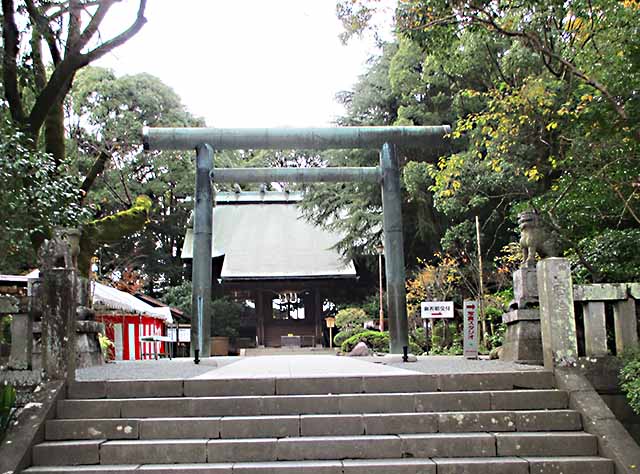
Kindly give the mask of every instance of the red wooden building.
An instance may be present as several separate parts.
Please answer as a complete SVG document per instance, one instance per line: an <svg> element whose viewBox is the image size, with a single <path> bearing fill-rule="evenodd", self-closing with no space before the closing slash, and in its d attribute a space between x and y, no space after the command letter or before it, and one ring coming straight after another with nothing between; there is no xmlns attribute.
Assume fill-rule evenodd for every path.
<svg viewBox="0 0 640 474"><path fill-rule="evenodd" d="M104 323L106 335L114 344L111 355L116 360L140 360L153 358L155 354L164 354L165 348L163 342L145 342L140 339L145 336L167 336L167 326L172 323L171 309L167 307L153 307L130 294L96 282L92 285L93 293L93 307L96 313L96 320Z"/></svg>

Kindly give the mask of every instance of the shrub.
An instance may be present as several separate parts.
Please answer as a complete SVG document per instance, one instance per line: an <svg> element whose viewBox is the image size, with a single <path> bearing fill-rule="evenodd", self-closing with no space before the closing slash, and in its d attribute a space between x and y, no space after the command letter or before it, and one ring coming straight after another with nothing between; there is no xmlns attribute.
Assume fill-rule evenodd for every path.
<svg viewBox="0 0 640 474"><path fill-rule="evenodd" d="M341 351L347 353L351 351L359 342L365 342L369 348L376 352L389 352L389 332L368 331L364 331L350 337L341 344Z"/></svg>
<svg viewBox="0 0 640 474"><path fill-rule="evenodd" d="M372 319L363 309L355 307L349 307L341 310L336 314L336 319L335 324L342 331L355 328L363 328L366 322Z"/></svg>
<svg viewBox="0 0 640 474"><path fill-rule="evenodd" d="M620 381L621 387L627 398L629 404L635 413L640 414L640 352L635 352L635 353L624 355L623 360L624 364L620 373Z"/></svg>
<svg viewBox="0 0 640 474"><path fill-rule="evenodd" d="M344 342L351 337L357 334L368 331L362 327L355 327L353 328L347 328L341 331L337 334L334 337L333 343L335 347L341 347Z"/></svg>

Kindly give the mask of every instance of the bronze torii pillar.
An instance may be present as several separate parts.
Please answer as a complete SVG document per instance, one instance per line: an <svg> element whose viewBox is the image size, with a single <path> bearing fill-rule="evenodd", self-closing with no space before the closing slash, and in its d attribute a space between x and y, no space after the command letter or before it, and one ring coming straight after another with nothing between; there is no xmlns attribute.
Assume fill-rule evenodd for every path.
<svg viewBox="0 0 640 474"><path fill-rule="evenodd" d="M193 287L191 333L191 353L196 358L210 355L211 289L212 201L213 197L211 181L232 183L271 182L377 182L381 184L383 211L383 224L388 311L391 353L401 354L408 345L408 324L406 310L405 269L403 246L400 173L396 145L408 145L424 147L440 146L449 130L448 126L425 127L344 127L322 128L244 128L144 128L143 133L144 150L196 150L196 191L192 280ZM296 149L310 149L381 148L379 167L358 168L269 168L213 169L213 150L232 149Z"/></svg>

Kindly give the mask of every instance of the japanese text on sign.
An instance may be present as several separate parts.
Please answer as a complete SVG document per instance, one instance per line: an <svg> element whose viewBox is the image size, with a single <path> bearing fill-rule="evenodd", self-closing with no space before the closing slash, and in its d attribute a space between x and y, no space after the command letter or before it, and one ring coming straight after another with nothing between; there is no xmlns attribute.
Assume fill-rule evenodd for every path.
<svg viewBox="0 0 640 474"><path fill-rule="evenodd" d="M463 314L464 321L463 322L463 340L464 354L465 358L478 358L478 302L474 301L464 301Z"/></svg>
<svg viewBox="0 0 640 474"><path fill-rule="evenodd" d="M421 316L423 319L442 318L454 318L454 306L452 301L448 301L444 302L440 301L441 302L421 302Z"/></svg>

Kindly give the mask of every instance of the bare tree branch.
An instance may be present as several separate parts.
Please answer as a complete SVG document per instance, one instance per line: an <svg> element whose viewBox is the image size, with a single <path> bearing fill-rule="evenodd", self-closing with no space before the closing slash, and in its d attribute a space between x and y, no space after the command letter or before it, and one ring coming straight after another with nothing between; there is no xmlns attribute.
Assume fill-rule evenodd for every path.
<svg viewBox="0 0 640 474"><path fill-rule="evenodd" d="M42 14L34 4L33 0L26 0L26 5L28 13L36 28L44 39L46 40L52 59L54 65L60 64L61 59L61 55L56 42L56 38L54 33L50 26L48 18Z"/></svg>
<svg viewBox="0 0 640 474"><path fill-rule="evenodd" d="M72 51L79 53L88 43L94 36L109 10L117 0L104 0L100 5L91 19L89 23L82 33L77 32L79 35L76 41L69 45Z"/></svg>
<svg viewBox="0 0 640 474"><path fill-rule="evenodd" d="M147 0L140 0L139 6L135 21L133 23L129 28L119 35L105 42L93 50L82 56L87 59L87 63L96 60L113 49L123 44L137 33L147 21L144 15L146 7Z"/></svg>
<svg viewBox="0 0 640 474"><path fill-rule="evenodd" d="M55 69L47 84L38 97L27 120L30 131L35 135L41 128L51 107L67 93L76 71L106 54L113 49L124 43L138 32L146 22L144 15L147 0L140 0L137 16L133 24L121 34L102 44L86 54L82 54L77 50L70 52ZM3 2L10 2L13 0L3 0ZM110 4L116 0L108 0Z"/></svg>

